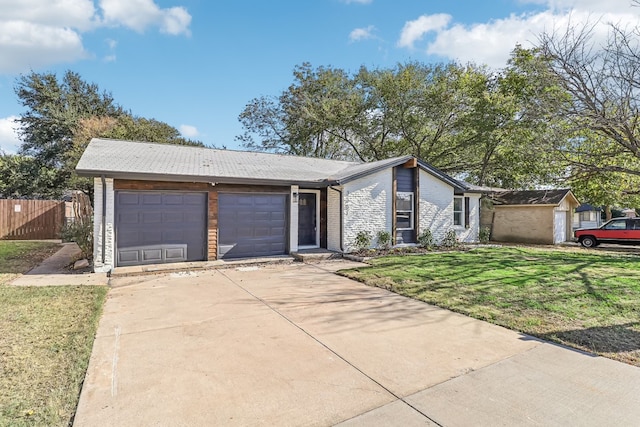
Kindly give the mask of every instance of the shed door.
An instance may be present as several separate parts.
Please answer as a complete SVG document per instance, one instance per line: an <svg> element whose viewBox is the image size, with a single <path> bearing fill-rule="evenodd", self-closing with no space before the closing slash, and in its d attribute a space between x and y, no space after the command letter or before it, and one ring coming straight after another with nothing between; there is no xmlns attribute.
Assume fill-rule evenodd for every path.
<svg viewBox="0 0 640 427"><path fill-rule="evenodd" d="M567 229L567 223L566 219L567 215L566 211L555 211L554 216L555 214L554 223L554 243L561 243L566 241Z"/></svg>
<svg viewBox="0 0 640 427"><path fill-rule="evenodd" d="M205 260L206 256L205 252L207 231L206 193L160 192L120 191L115 193L116 239L116 265L121 266Z"/></svg>
<svg viewBox="0 0 640 427"><path fill-rule="evenodd" d="M281 255L286 253L287 201L287 194L219 193L218 198L218 246L219 258L231 258Z"/></svg>

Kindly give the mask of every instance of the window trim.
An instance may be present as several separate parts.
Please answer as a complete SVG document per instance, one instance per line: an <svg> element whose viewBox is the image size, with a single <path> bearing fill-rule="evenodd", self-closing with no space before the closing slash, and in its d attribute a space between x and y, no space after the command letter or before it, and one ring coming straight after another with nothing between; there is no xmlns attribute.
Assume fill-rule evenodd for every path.
<svg viewBox="0 0 640 427"><path fill-rule="evenodd" d="M452 212L453 210L453 226L459 228L464 228L465 226L465 215L464 196L454 196L453 201ZM455 210L455 203L456 199L460 199L460 210ZM456 213L460 212L460 224L455 224L456 218Z"/></svg>
<svg viewBox="0 0 640 427"><path fill-rule="evenodd" d="M395 226L397 231L411 231L415 229L415 220L414 222L415 214L415 192L396 192L396 202L394 207L395 213ZM410 228L402 228L398 227L398 213L404 213L408 212L410 216ZM410 196L410 202L411 210L401 210L397 209L397 202L400 196Z"/></svg>

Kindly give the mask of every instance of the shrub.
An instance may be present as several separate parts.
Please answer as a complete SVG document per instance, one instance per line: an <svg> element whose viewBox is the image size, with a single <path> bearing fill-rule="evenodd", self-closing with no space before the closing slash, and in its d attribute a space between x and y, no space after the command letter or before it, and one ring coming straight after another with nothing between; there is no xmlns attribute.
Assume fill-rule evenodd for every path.
<svg viewBox="0 0 640 427"><path fill-rule="evenodd" d="M460 244L457 237L456 231L451 229L446 232L446 233L440 245L446 248L454 248L459 246Z"/></svg>
<svg viewBox="0 0 640 427"><path fill-rule="evenodd" d="M361 231L357 233L355 240L355 245L358 250L365 250L369 248L371 244L372 237L370 232L366 231Z"/></svg>
<svg viewBox="0 0 640 427"><path fill-rule="evenodd" d="M490 237L490 228L488 227L483 227L479 229L479 234L478 236L480 243L485 244L489 243Z"/></svg>
<svg viewBox="0 0 640 427"><path fill-rule="evenodd" d="M63 242L75 242L81 250L83 258L90 258L93 253L93 222L90 216L76 218L73 222L66 224L63 228L61 233Z"/></svg>
<svg viewBox="0 0 640 427"><path fill-rule="evenodd" d="M377 247L380 248L385 249L389 249L391 245L391 233L387 231L382 230L377 233L376 238L377 236Z"/></svg>
<svg viewBox="0 0 640 427"><path fill-rule="evenodd" d="M430 229L424 229L426 230L422 231L418 237L418 242L420 246L427 249L431 249L434 245L434 240L433 235Z"/></svg>

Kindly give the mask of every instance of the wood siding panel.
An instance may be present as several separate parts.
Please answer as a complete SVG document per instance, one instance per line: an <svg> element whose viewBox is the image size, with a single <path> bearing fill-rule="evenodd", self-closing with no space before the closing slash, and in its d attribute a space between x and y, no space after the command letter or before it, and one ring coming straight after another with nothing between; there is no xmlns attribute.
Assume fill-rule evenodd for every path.
<svg viewBox="0 0 640 427"><path fill-rule="evenodd" d="M48 239L59 239L62 227L65 221L65 202L61 201L37 200L3 199L0 202L0 239L15 240Z"/></svg>
<svg viewBox="0 0 640 427"><path fill-rule="evenodd" d="M208 191L210 188L210 184L199 182L188 183L190 182L175 182L132 180L120 180L116 179L114 182L114 190L130 190L153 191L157 190L162 191Z"/></svg>

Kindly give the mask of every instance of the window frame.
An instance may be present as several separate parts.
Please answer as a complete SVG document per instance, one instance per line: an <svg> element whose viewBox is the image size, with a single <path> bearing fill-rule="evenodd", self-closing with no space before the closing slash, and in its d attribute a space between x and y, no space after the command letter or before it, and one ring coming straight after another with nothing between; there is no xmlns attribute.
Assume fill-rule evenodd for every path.
<svg viewBox="0 0 640 427"><path fill-rule="evenodd" d="M411 231L415 229L415 192L402 192L398 191L400 192L396 192L396 197L394 209L395 209L395 226L397 231ZM410 228L402 228L398 227L398 221L399 213L409 213ZM411 209L409 210L401 209L403 210L398 209L398 199L402 196L410 196L410 205Z"/></svg>
<svg viewBox="0 0 640 427"><path fill-rule="evenodd" d="M453 226L456 227L463 228L466 226L465 221L465 213L464 196L454 196L453 200L453 204L452 208L453 212ZM460 224L456 224L456 213L460 213ZM460 200L460 210L456 210L456 200Z"/></svg>

